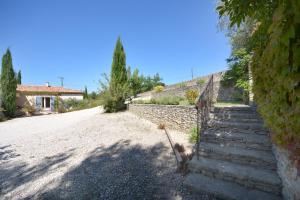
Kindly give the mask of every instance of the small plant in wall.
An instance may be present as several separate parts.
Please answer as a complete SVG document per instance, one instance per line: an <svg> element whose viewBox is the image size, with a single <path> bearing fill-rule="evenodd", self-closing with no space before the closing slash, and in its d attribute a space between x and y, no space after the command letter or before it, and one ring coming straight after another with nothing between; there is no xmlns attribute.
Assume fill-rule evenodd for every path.
<svg viewBox="0 0 300 200"><path fill-rule="evenodd" d="M164 86L159 85L154 87L154 91L158 93L163 91L164 90Z"/></svg>
<svg viewBox="0 0 300 200"><path fill-rule="evenodd" d="M189 130L189 141L192 143L197 143L197 134L198 136L197 131L197 127L195 126L193 127Z"/></svg>

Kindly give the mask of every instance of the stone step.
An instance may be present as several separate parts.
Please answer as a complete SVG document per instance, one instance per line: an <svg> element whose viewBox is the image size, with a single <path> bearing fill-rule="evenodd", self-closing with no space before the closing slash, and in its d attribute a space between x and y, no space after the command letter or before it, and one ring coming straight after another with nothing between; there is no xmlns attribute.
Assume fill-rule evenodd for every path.
<svg viewBox="0 0 300 200"><path fill-rule="evenodd" d="M255 110L243 111L236 111L232 110L234 111L226 110L219 110L211 109L210 113L212 114L221 115L230 115L235 116L252 117L258 117L259 115Z"/></svg>
<svg viewBox="0 0 300 200"><path fill-rule="evenodd" d="M245 129L258 130L262 130L267 131L267 128L265 128L263 123L259 122L235 122L229 121L215 120L213 119L208 122L209 127L215 127L232 128Z"/></svg>
<svg viewBox="0 0 300 200"><path fill-rule="evenodd" d="M193 190L198 192L205 193L213 195L218 198L228 200L226 199L235 200L280 200L283 199L279 196L269 193L254 189L250 189L242 186L238 184L218 179L208 177L201 174L191 173L189 173L186 177L184 183L184 185Z"/></svg>
<svg viewBox="0 0 300 200"><path fill-rule="evenodd" d="M205 131L201 137L201 141L206 142L223 144L228 146L245 148L246 149L251 149L260 150L271 151L272 149L272 145L270 139L267 135L251 134L240 133L229 129L220 131L218 130L210 129Z"/></svg>
<svg viewBox="0 0 300 200"><path fill-rule="evenodd" d="M195 157L188 163L188 169L193 172L202 174L206 176L236 183L250 189L257 189L266 192L272 193L277 195L281 195L281 181L276 172L271 170L264 170L257 168L241 165L229 162L200 157L199 160Z"/></svg>
<svg viewBox="0 0 300 200"><path fill-rule="evenodd" d="M200 142L199 151L199 155L208 158L212 158L212 159L228 161L235 163L247 165L256 167L260 167L263 169L276 170L276 161L274 155L269 151L265 151L241 148L228 146L223 144L217 144L204 142Z"/></svg>
<svg viewBox="0 0 300 200"><path fill-rule="evenodd" d="M209 127L205 130L212 130L220 132L223 131L227 132L231 132L247 134L252 134L263 135L267 135L267 136L269 135L269 131L267 130L258 130L244 129L232 127Z"/></svg>
<svg viewBox="0 0 300 200"><path fill-rule="evenodd" d="M249 122L260 122L264 121L257 115L253 114L244 114L236 113L238 114L226 113L210 113L210 119L223 120L228 121L232 121Z"/></svg>
<svg viewBox="0 0 300 200"><path fill-rule="evenodd" d="M213 112L237 112L242 113L247 112L252 113L256 113L256 109L252 107L248 106L236 106L232 107L214 107L210 110Z"/></svg>

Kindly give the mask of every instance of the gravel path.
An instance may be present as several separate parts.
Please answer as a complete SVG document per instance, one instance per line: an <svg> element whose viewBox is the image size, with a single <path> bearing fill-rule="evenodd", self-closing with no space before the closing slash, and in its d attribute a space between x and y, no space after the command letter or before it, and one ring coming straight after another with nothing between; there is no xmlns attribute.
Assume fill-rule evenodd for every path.
<svg viewBox="0 0 300 200"><path fill-rule="evenodd" d="M0 199L136 199L210 199L206 195L194 196L188 193L182 185L183 178L181 174L176 173L176 163L167 139L163 131L157 129L157 126L128 112L112 114L103 114L100 107L86 110L69 113L16 119L0 123ZM179 132L171 131L173 140L187 145L187 136Z"/></svg>

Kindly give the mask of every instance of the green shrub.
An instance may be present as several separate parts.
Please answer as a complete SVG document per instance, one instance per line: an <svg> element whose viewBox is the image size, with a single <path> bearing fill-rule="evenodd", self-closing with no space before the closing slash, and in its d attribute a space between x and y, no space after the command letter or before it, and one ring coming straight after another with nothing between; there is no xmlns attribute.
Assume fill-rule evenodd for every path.
<svg viewBox="0 0 300 200"><path fill-rule="evenodd" d="M56 98L54 103L55 107L55 110L60 113L73 111L86 109L95 107L99 106L103 104L103 100L101 99L95 99L97 100L91 99L78 100L76 99L70 99L64 100L64 101L57 97Z"/></svg>
<svg viewBox="0 0 300 200"><path fill-rule="evenodd" d="M135 100L131 102L134 104L150 104L150 100Z"/></svg>
<svg viewBox="0 0 300 200"><path fill-rule="evenodd" d="M205 82L205 79L200 78L202 79L197 80L197 85L201 86L200 87L204 86Z"/></svg>
<svg viewBox="0 0 300 200"><path fill-rule="evenodd" d="M162 97L154 99L155 104L166 105L179 105L179 102L183 100L185 98L179 97L175 97L169 96L167 97Z"/></svg>
<svg viewBox="0 0 300 200"><path fill-rule="evenodd" d="M115 112L119 111L124 110L126 109L126 105L124 104L123 100L115 96L111 96L109 92L106 92L108 93L103 96L103 102L105 111L109 113Z"/></svg>
<svg viewBox="0 0 300 200"><path fill-rule="evenodd" d="M159 85L154 87L154 91L158 93L158 92L162 92L164 90L164 86Z"/></svg>
<svg viewBox="0 0 300 200"><path fill-rule="evenodd" d="M137 100L132 102L135 104L150 104L167 105L190 105L187 99L183 98L184 97L170 96L165 96L167 97L152 98L149 100Z"/></svg>
<svg viewBox="0 0 300 200"><path fill-rule="evenodd" d="M26 115L28 116L32 116L34 114L36 110L34 106L28 102L26 102L23 106L22 111L25 112Z"/></svg>
<svg viewBox="0 0 300 200"><path fill-rule="evenodd" d="M187 99L186 99L179 101L179 105L186 106L191 105Z"/></svg>
<svg viewBox="0 0 300 200"><path fill-rule="evenodd" d="M197 90L187 90L185 95L190 104L195 104L196 98L198 97L199 93Z"/></svg>
<svg viewBox="0 0 300 200"><path fill-rule="evenodd" d="M3 113L4 109L0 107L0 122L7 120L6 119Z"/></svg>
<svg viewBox="0 0 300 200"><path fill-rule="evenodd" d="M197 127L195 126L193 127L189 130L189 141L192 143L197 143L197 135L198 135L197 131Z"/></svg>

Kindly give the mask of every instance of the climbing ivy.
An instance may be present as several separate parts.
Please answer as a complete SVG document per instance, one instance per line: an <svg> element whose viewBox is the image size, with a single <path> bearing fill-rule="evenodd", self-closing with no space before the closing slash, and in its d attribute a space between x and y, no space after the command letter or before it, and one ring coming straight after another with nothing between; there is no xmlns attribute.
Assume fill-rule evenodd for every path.
<svg viewBox="0 0 300 200"><path fill-rule="evenodd" d="M232 26L241 24L248 17L252 19L256 22L256 26L251 38L253 56L251 60L251 65L253 77L253 87L254 97L261 114L272 133L272 137L277 144L289 150L293 159L298 166L298 171L300 172L299 168L300 164L300 0L262 0L258 1L246 0L242 1L238 0L221 0L221 4L217 8L221 16L226 15L229 17Z"/></svg>

